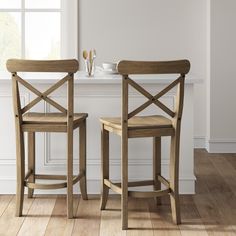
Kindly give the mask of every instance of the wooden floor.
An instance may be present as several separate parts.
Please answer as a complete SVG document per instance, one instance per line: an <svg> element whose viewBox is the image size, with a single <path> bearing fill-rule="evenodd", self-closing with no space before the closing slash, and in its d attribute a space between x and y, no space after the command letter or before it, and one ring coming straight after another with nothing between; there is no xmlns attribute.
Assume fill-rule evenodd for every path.
<svg viewBox="0 0 236 236"><path fill-rule="evenodd" d="M74 211L77 217L72 220L67 220L66 215L66 202L65 197L59 196L39 196L34 199L25 199L24 210L24 217L18 218L14 217L15 205L15 197L11 195L0 196L0 235L8 236L13 235L31 236L44 235L53 235L57 236L64 235L94 236L99 235L103 236L122 235L158 236L177 235L189 236L194 235L236 235L236 154L207 154L206 150L195 150L195 173L197 178L196 185L196 196L186 195L181 196L181 208L182 224L178 226L172 224L170 211L170 207L168 199L163 199L163 205L156 207L153 200L141 200L129 199L129 231L122 231L120 221L120 200L116 197L110 198L108 202L107 210L101 212L99 209L99 199L95 197L88 201L75 197Z"/></svg>

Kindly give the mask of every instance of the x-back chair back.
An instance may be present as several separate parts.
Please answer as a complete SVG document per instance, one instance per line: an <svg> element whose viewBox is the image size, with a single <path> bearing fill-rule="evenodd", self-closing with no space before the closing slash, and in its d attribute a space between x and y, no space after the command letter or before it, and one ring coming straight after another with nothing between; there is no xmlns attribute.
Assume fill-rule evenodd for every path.
<svg viewBox="0 0 236 236"><path fill-rule="evenodd" d="M85 141L86 135L86 122L87 114L83 113L74 113L74 75L77 71L79 66L78 61L74 59L70 60L47 60L45 61L33 60L8 59L7 66L8 71L12 73L12 78L13 100L15 120L16 132L17 158L17 206L16 215L21 217L23 202L24 186L28 187L28 194L31 198L33 194L33 189L53 189L67 187L68 218L72 218L73 214L73 184L77 182L81 179L80 185L83 198L87 199L86 186L85 159L86 145ZM63 132L67 133L67 176L51 175L35 175L35 132ZM67 73L63 78L59 80L44 92L41 92L36 88L18 75L18 72L42 72L63 73ZM81 173L77 176L73 176L73 130L78 127L80 127L80 148L82 149L80 157L80 169ZM67 81L67 109L49 97L49 95L66 83ZM37 113L27 112L42 100L49 104L58 110L58 113ZM19 84L22 85L37 96L22 108L21 106ZM24 137L23 132L28 132L28 159L28 172L25 177L25 162ZM66 180L66 182L54 184L39 184L35 183L35 179L49 179Z"/></svg>
<svg viewBox="0 0 236 236"><path fill-rule="evenodd" d="M22 115L28 111L32 108L39 102L43 100L51 105L61 112L67 114L69 119L69 115L73 114L73 82L74 74L78 69L78 60L69 60L47 61L21 60L19 59L11 59L7 61L7 67L8 71L12 73L13 87L13 96L15 95L17 96L13 99L17 102L14 103L15 115L22 119ZM29 83L23 79L17 74L19 72L57 72L63 72L68 74L44 92L42 93L34 87ZM68 102L68 107L67 109L62 106L48 97L50 94L60 87L68 81L68 92L67 96ZM18 83L19 83L38 96L23 108L21 110L20 104L19 87Z"/></svg>
<svg viewBox="0 0 236 236"><path fill-rule="evenodd" d="M136 115L153 103L171 117L177 120L182 117L184 89L184 85L185 75L190 71L190 65L189 61L185 60L180 61L154 62L145 62L125 61L121 61L118 65L118 71L122 76L122 90L123 98L122 106L123 120L127 121L127 120ZM179 74L178 78L169 85L164 89L154 96L148 92L128 76L134 74ZM130 85L142 94L149 100L133 111L128 114L128 96L125 96L126 92L128 95L128 85ZM173 88L176 86L178 86L178 90L176 99L177 103L175 107L175 111L173 111L163 104L159 99Z"/></svg>
<svg viewBox="0 0 236 236"><path fill-rule="evenodd" d="M109 150L109 132L113 132L121 136L122 161L121 168L121 173L122 179L120 184L114 184L108 179L109 175L109 163L107 160L109 157L108 151L102 151L103 188L102 190L101 209L105 209L108 193L108 187L121 194L122 204L122 228L126 230L128 226L127 201L128 196L137 197L155 197L158 204L160 201L156 197L166 194L170 194L173 220L176 224L180 223L180 217L178 191L179 154L180 127L183 108L185 75L190 71L190 62L187 60L179 60L177 61L158 61L154 62L146 61L120 61L117 67L118 73L122 75L122 114L120 119L113 118L101 118L102 125L102 148ZM153 181L128 182L128 138L137 138L139 137L153 137ZM155 74L177 74L177 78L166 87L154 96L142 87L134 80L129 77L136 74L142 75ZM170 181L166 180L161 174L161 136L171 136L170 177ZM137 108L130 112L128 108L128 89L129 85L145 96L148 100ZM173 111L160 101L160 98L176 86L177 88L175 109ZM137 115L153 103L168 115L171 119L161 116L147 116L138 117ZM128 187L139 186L154 185L154 192L146 192L128 191ZM165 185L167 189L160 191L161 183Z"/></svg>

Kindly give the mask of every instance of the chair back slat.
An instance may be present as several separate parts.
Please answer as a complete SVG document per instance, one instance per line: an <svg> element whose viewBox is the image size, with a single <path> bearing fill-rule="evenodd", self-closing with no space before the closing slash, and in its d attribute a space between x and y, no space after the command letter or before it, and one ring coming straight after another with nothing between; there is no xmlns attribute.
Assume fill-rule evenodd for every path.
<svg viewBox="0 0 236 236"><path fill-rule="evenodd" d="M62 72L73 73L77 72L79 66L78 61L74 59L70 60L49 60L45 61L33 60L10 59L7 62L7 68L9 72L58 72L58 73Z"/></svg>
<svg viewBox="0 0 236 236"><path fill-rule="evenodd" d="M188 60L168 61L128 61L124 60L124 61L119 62L117 68L118 72L123 75L138 74L186 74L189 72L190 68L190 63Z"/></svg>

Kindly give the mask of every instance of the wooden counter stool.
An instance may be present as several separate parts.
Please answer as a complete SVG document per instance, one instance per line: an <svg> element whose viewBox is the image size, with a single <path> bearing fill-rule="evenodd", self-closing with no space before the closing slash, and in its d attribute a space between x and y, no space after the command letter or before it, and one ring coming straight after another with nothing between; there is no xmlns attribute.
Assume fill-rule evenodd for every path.
<svg viewBox="0 0 236 236"><path fill-rule="evenodd" d="M87 199L86 180L86 119L89 115L85 113L74 113L74 74L78 69L78 60L39 61L11 59L7 61L7 70L12 73L13 100L16 132L16 144L17 180L16 203L16 216L21 216L22 212L24 195L24 187L28 187L28 196L32 198L34 189L50 189L67 188L67 214L68 218L73 218L73 185L79 181L81 192L83 199ZM35 132L63 132L67 134L67 175L44 175L35 173ZM66 73L65 77L61 79L44 92L41 92L17 74L19 72L49 72ZM73 172L73 130L79 127L80 167L79 165L80 173L74 177ZM62 106L50 98L49 95L64 84L67 82L67 109ZM43 113L27 112L33 107L42 100L43 100L61 112L56 113ZM19 83L36 95L38 96L21 109ZM25 161L24 138L24 132L28 132L28 171L25 175ZM61 182L52 184L34 183L38 179L61 180Z"/></svg>
<svg viewBox="0 0 236 236"><path fill-rule="evenodd" d="M122 225L122 229L128 229L128 196L140 198L156 198L168 194L170 195L173 221L177 224L181 223L180 215L179 194L179 155L180 133L181 120L183 107L185 75L190 71L190 63L186 60L178 61L154 62L120 61L117 67L118 71L122 76L122 116L115 118L100 118L102 125L101 132L102 178L101 210L105 209L109 191L109 188L121 195ZM153 137L153 180L147 180L136 182L128 182L128 138L140 138L142 137ZM179 74L179 77L162 90L157 95L153 96L128 76L131 74ZM121 183L113 183L109 178L109 131L121 136ZM171 136L170 172L170 177L169 181L161 175L161 136ZM128 86L130 85L149 100L131 112L128 111ZM177 90L175 110L173 111L163 104L159 99L177 85ZM136 115L152 104L155 104L165 112L170 117L165 117L160 115L146 116L138 116ZM153 185L154 191L129 191L128 187L146 186ZM161 182L165 186L165 190L161 190Z"/></svg>

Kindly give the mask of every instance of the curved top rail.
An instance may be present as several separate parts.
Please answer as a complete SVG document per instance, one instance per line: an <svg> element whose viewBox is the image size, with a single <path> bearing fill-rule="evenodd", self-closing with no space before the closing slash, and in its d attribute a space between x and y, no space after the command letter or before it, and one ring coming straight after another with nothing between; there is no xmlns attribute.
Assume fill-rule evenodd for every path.
<svg viewBox="0 0 236 236"><path fill-rule="evenodd" d="M190 69L190 62L187 60L167 61L131 61L123 60L118 63L117 68L118 72L123 75L136 74L180 74L184 75L188 73Z"/></svg>
<svg viewBox="0 0 236 236"><path fill-rule="evenodd" d="M6 64L6 66L9 72L57 72L61 72L74 73L78 71L79 65L78 61L76 59L66 60L31 60L13 59L9 59Z"/></svg>

